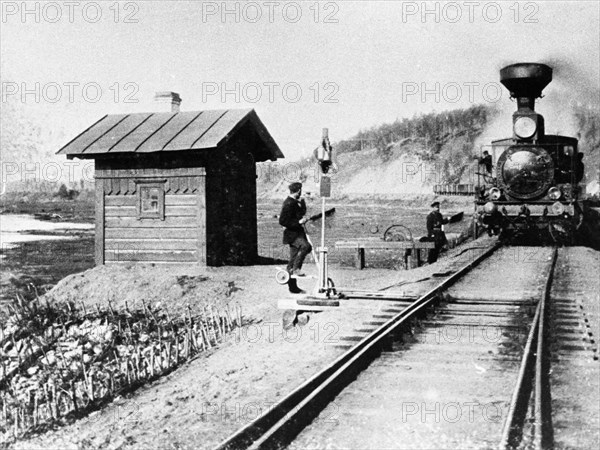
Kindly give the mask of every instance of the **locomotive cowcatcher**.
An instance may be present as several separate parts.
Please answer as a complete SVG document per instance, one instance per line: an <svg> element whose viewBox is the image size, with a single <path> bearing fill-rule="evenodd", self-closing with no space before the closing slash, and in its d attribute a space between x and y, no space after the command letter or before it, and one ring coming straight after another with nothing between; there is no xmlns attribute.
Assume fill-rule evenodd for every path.
<svg viewBox="0 0 600 450"><path fill-rule="evenodd" d="M584 171L583 154L578 152L578 140L572 137L545 134L544 118L534 110L535 99L542 96L542 90L552 81L552 70L548 65L533 63L517 63L500 70L500 81L509 91L512 98L516 99L518 109L513 115L513 137L493 141L491 147L492 159L497 162L491 173L478 173L475 205L478 222L491 235L500 235L501 239L516 243L536 244L553 242L562 245L573 245L577 229L582 224L581 189L578 183L582 180Z"/></svg>

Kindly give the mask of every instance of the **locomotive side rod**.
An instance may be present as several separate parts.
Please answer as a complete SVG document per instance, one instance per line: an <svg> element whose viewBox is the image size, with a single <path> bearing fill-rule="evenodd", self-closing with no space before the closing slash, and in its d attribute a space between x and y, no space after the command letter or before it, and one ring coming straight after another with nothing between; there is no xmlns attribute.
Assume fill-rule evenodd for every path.
<svg viewBox="0 0 600 450"><path fill-rule="evenodd" d="M376 358L380 350L385 346L386 340L400 330L411 320L440 299L440 293L454 284L474 268L494 253L502 245L496 244L451 275L385 323L329 365L309 379L259 417L232 435L215 448L219 450L283 448L304 429L306 425L318 415L336 395Z"/></svg>

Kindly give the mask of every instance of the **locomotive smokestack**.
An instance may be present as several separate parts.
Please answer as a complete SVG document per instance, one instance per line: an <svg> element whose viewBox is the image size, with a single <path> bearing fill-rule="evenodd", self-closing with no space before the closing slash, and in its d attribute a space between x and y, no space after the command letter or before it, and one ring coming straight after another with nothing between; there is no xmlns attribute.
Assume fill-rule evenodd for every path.
<svg viewBox="0 0 600 450"><path fill-rule="evenodd" d="M552 80L552 68L544 64L534 63L518 63L505 67L500 70L500 82L509 90L511 97L516 98L519 111L534 111L535 99L541 97L542 91Z"/></svg>

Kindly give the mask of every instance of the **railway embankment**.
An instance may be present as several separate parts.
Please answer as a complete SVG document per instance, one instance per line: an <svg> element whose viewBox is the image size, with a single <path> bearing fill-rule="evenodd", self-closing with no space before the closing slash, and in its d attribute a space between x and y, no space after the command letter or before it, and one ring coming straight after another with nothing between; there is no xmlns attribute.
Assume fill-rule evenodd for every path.
<svg viewBox="0 0 600 450"><path fill-rule="evenodd" d="M141 300L148 306L157 307L156 303L173 318L184 313L189 304L194 314L208 304L237 303L242 309L243 327L230 335L218 346L200 354L171 373L148 383L136 390L116 396L100 410L75 420L57 421L58 427L41 434L34 434L14 444L15 448L30 448L34 446L99 448L104 447L141 448L177 445L183 448L211 447L270 407L295 386L299 385L344 350L335 345L385 307L380 302L356 301L336 310L313 315L305 327L284 331L281 325L282 312L276 308L277 299L288 296L285 288L274 282L275 266L254 266L250 267L228 267L208 269L203 273L173 272L164 268L138 267L103 267L67 277L49 293L57 301L72 301L89 309L111 307L117 312L127 308L132 311L143 307ZM359 271L348 268L332 268L332 275L338 285L375 289L402 284L413 292L419 292L426 288L427 282L437 278L433 274L447 272L457 259L470 257L468 252L479 252L484 244L477 242L463 252L457 248L436 264L409 271L378 269Z"/></svg>

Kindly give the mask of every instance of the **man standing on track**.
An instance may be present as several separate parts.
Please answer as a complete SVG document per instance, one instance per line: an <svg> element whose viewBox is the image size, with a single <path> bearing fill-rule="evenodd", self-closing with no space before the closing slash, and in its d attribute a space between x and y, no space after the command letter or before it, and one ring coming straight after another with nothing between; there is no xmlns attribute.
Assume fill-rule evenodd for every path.
<svg viewBox="0 0 600 450"><path fill-rule="evenodd" d="M441 249L448 243L444 232L441 225L449 223L449 218L444 218L440 212L440 204L438 201L434 201L431 205L432 211L428 214L426 222L429 240L435 242L435 248L429 250L428 257L428 263L433 263L437 261Z"/></svg>
<svg viewBox="0 0 600 450"><path fill-rule="evenodd" d="M303 225L309 220L303 216L306 214L306 205L304 199L301 199L302 191L302 184L298 182L294 182L289 185L290 194L284 201L279 218L279 222L285 229L283 235L283 244L290 245L290 258L287 266L287 270L291 276L298 277L302 277L306 275L301 270L305 257L311 252L312 248L306 237L306 235ZM289 286L291 292L300 291L295 284L295 280L291 279Z"/></svg>

